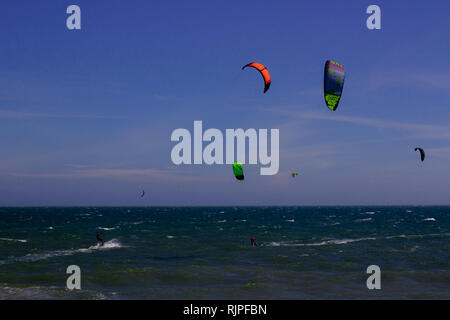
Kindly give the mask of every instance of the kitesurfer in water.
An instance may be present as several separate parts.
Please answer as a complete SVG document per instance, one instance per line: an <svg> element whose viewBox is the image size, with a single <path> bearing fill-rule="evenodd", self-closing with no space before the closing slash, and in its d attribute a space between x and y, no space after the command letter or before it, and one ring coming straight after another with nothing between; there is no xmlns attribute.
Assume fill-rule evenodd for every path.
<svg viewBox="0 0 450 320"><path fill-rule="evenodd" d="M96 237L97 240L100 245L102 246L104 245L104 241L101 237L103 234L103 232L97 232Z"/></svg>
<svg viewBox="0 0 450 320"><path fill-rule="evenodd" d="M256 238L253 234L251 237L251 246L258 246L257 241L256 243Z"/></svg>

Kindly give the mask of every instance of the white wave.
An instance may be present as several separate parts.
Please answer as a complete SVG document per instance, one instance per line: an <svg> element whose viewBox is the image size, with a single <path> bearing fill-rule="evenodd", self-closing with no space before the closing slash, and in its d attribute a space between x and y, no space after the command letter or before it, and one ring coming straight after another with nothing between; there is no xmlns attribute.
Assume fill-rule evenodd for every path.
<svg viewBox="0 0 450 320"><path fill-rule="evenodd" d="M434 218L427 218L422 221L436 221L436 219Z"/></svg>
<svg viewBox="0 0 450 320"><path fill-rule="evenodd" d="M406 210L407 213L412 213L414 211L410 210Z"/></svg>
<svg viewBox="0 0 450 320"><path fill-rule="evenodd" d="M55 228L51 226L46 229L52 230Z"/></svg>
<svg viewBox="0 0 450 320"><path fill-rule="evenodd" d="M338 239L328 240L316 243L304 244L304 246L314 246L333 245L338 245L356 242L363 241L372 240L376 240L376 238L372 237L365 237L367 238L348 239Z"/></svg>
<svg viewBox="0 0 450 320"><path fill-rule="evenodd" d="M288 220L284 220L287 222L294 223L295 221L295 219L292 219Z"/></svg>
<svg viewBox="0 0 450 320"><path fill-rule="evenodd" d="M99 244L99 243L93 246L90 246L87 250L103 250L119 248L123 248L119 240L115 239L113 239L106 242L102 245ZM85 250L87 249L79 249L81 250ZM81 251L84 252L86 251Z"/></svg>
<svg viewBox="0 0 450 320"><path fill-rule="evenodd" d="M362 241L372 240L376 240L376 238L370 237L365 237L367 238L347 239L336 239L313 243L300 243L278 242L272 242L266 245L269 246L313 246L334 245L339 245Z"/></svg>
<svg viewBox="0 0 450 320"><path fill-rule="evenodd" d="M103 247L99 244L94 245L87 248L83 248L70 250L58 250L45 253L28 254L22 257L12 259L11 258L12 262L23 261L36 261L43 260L54 257L69 256L78 253L89 253L93 252L97 250L107 250L112 249L123 248L119 240L113 239L104 243Z"/></svg>
<svg viewBox="0 0 450 320"><path fill-rule="evenodd" d="M17 242L26 243L27 241L28 240L16 239L4 238L0 238L0 240L4 241L8 241Z"/></svg>
<svg viewBox="0 0 450 320"><path fill-rule="evenodd" d="M362 222L374 220L371 218L365 218L363 219L358 219L354 221L356 222Z"/></svg>
<svg viewBox="0 0 450 320"><path fill-rule="evenodd" d="M389 236L385 237L385 239L402 238L412 239L416 238L433 237L446 236L450 236L450 233L436 233L432 234L422 234L410 235L406 235L402 234L402 235Z"/></svg>
<svg viewBox="0 0 450 320"><path fill-rule="evenodd" d="M168 235L167 238L169 239L173 239L174 237L175 236Z"/></svg>
<svg viewBox="0 0 450 320"><path fill-rule="evenodd" d="M40 286L16 287L11 287L4 283L0 283L0 300L5 300L13 299L26 300L33 299L44 300L61 299L61 293L67 289L61 286ZM89 299L98 300L104 299L108 299L108 297L102 293L83 289L83 292L89 296ZM109 293L113 296L115 296L114 292Z"/></svg>
<svg viewBox="0 0 450 320"><path fill-rule="evenodd" d="M262 244L262 246L270 246L274 247L283 246L314 246L335 245L339 245L351 243L355 242L373 240L378 240L374 237L364 237L366 238L346 239L337 239L325 240L320 242L310 243L306 243L284 242L271 242L267 244ZM450 233L438 233L434 234L412 235L399 235L382 237L377 239L383 239L404 238L408 239L419 238L429 237L442 236L450 236Z"/></svg>
<svg viewBox="0 0 450 320"><path fill-rule="evenodd" d="M362 214L373 215L376 213L372 211L370 211L366 212L362 213Z"/></svg>
<svg viewBox="0 0 450 320"><path fill-rule="evenodd" d="M217 221L217 223L224 223L228 221L226 220L221 220Z"/></svg>
<svg viewBox="0 0 450 320"><path fill-rule="evenodd" d="M105 230L106 231L114 230L117 228L115 227L110 228L104 227L97 227L97 229Z"/></svg>

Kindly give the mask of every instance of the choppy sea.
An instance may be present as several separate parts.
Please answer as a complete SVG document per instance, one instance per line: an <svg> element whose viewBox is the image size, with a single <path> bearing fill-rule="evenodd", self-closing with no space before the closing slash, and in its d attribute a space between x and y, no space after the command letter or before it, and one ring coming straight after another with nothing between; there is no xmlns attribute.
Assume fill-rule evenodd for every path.
<svg viewBox="0 0 450 320"><path fill-rule="evenodd" d="M128 207L0 208L0 299L450 299L450 207L406 207ZM81 290L70 291L66 287L68 265L78 265L81 270ZM369 265L378 265L381 271L381 290L367 290L366 281L369 276L366 272ZM104 246L98 246L95 234L103 230ZM250 238L254 234L259 247L250 247Z"/></svg>

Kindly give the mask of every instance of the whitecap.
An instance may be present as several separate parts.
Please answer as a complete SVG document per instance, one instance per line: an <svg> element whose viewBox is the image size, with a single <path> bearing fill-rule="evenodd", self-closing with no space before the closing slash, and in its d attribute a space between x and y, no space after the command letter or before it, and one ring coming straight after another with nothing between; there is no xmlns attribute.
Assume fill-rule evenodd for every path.
<svg viewBox="0 0 450 320"><path fill-rule="evenodd" d="M376 240L376 238L372 237L365 237L367 238L347 239L337 239L327 240L319 242L313 243L298 243L282 242L280 243L276 242L272 242L266 245L271 246L314 246L335 245L341 245L355 242L371 240Z"/></svg>
<svg viewBox="0 0 450 320"><path fill-rule="evenodd" d="M98 244L89 247L88 250L105 250L110 249L123 248L119 240L115 239L113 239L106 242L105 241L103 245ZM86 250L84 249L79 249L82 250ZM86 251L82 251L80 252L84 252Z"/></svg>
<svg viewBox="0 0 450 320"><path fill-rule="evenodd" d="M102 245L98 244L91 246L87 248L83 248L71 250L60 250L52 251L44 253L28 254L22 257L16 258L11 259L12 262L21 261L37 261L55 257L65 256L69 256L78 253L89 253L93 252L97 250L105 250L123 248L123 247L118 239L113 239L106 242Z"/></svg>
<svg viewBox="0 0 450 320"><path fill-rule="evenodd" d="M17 242L26 243L27 241L28 240L16 239L4 238L0 238L0 240L4 241L8 241Z"/></svg>

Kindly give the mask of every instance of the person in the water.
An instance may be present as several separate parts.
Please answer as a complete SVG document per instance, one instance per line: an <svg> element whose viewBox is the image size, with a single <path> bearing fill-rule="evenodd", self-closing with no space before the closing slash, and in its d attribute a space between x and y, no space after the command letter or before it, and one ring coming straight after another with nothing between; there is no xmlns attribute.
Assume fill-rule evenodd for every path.
<svg viewBox="0 0 450 320"><path fill-rule="evenodd" d="M104 241L101 236L103 235L103 232L97 232L96 237L97 240L100 245L102 246L104 245Z"/></svg>
<svg viewBox="0 0 450 320"><path fill-rule="evenodd" d="M256 238L253 234L251 237L251 246L258 246L257 241L256 243Z"/></svg>

